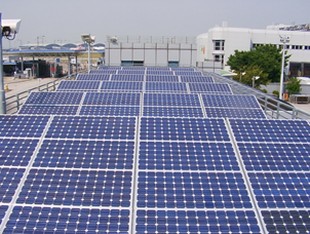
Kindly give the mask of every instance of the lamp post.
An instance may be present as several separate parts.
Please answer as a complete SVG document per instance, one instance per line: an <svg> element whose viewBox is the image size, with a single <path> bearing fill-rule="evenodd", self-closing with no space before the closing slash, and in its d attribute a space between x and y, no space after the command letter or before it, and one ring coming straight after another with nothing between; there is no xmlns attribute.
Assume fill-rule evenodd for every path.
<svg viewBox="0 0 310 234"><path fill-rule="evenodd" d="M253 76L252 79L252 88L255 88L255 80L257 80L261 77L259 76Z"/></svg>
<svg viewBox="0 0 310 234"><path fill-rule="evenodd" d="M88 73L90 73L91 67L90 51L90 48L91 44L95 42L95 36L93 36L89 34L83 34L85 35L81 35L82 40L83 42L88 44Z"/></svg>
<svg viewBox="0 0 310 234"><path fill-rule="evenodd" d="M279 97L282 101L283 99L283 90L284 76L285 60L285 55L286 43L289 43L290 42L290 38L287 36L280 36L280 42L282 42L283 43L282 54L281 72L280 82Z"/></svg>
<svg viewBox="0 0 310 234"><path fill-rule="evenodd" d="M3 71L3 63L2 46L2 36L3 32L2 31L2 23L1 12L0 15L0 32L1 36L0 41L0 114L5 114L6 112L5 94L4 89Z"/></svg>

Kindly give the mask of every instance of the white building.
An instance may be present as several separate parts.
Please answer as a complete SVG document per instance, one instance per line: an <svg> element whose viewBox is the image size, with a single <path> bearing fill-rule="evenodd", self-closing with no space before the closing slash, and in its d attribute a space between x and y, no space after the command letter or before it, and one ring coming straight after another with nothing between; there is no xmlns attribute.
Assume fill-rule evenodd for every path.
<svg viewBox="0 0 310 234"><path fill-rule="evenodd" d="M280 36L285 36L289 37L289 41L287 45L288 52L291 56L289 60L289 76L306 76L310 77L310 24L306 25L283 25L269 26L265 29L232 28L224 25L220 27L215 27L209 30L208 33L202 34L197 37L197 67L211 67L215 62L220 63L222 68L224 68L230 55L234 54L234 50L244 51L248 51L259 45L266 44L273 44L280 47L284 45L280 40Z"/></svg>

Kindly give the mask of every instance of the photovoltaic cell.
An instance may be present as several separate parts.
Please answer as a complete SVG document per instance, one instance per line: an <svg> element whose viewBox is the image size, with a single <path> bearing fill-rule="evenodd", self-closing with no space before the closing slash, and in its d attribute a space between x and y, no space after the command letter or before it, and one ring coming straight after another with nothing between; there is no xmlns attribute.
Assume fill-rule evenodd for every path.
<svg viewBox="0 0 310 234"><path fill-rule="evenodd" d="M3 203L10 203L14 195L15 191L19 184L24 172L24 169L12 168L1 168L0 166L0 202Z"/></svg>
<svg viewBox="0 0 310 234"><path fill-rule="evenodd" d="M0 139L0 166L27 166L30 160L30 159L34 152L38 143L38 140L26 139Z"/></svg>
<svg viewBox="0 0 310 234"><path fill-rule="evenodd" d="M254 191L255 197L257 201L260 208L310 208L310 173L303 172L297 173L292 172L290 173L275 173L265 172L263 173L249 173L250 182L252 187Z"/></svg>
<svg viewBox="0 0 310 234"><path fill-rule="evenodd" d="M147 75L146 77L146 81L149 82L179 82L179 80L178 76L170 75Z"/></svg>
<svg viewBox="0 0 310 234"><path fill-rule="evenodd" d="M148 75L158 75L162 76L166 75L169 76L174 75L173 72L174 71L170 71L166 70L167 71L159 70L161 71L155 70L147 70L146 73Z"/></svg>
<svg viewBox="0 0 310 234"><path fill-rule="evenodd" d="M86 141L68 140L64 141L60 140L45 140L39 150L34 163L34 167L39 167L41 168L46 167L69 168L83 168L126 169L132 169L134 149L134 142L105 141Z"/></svg>
<svg viewBox="0 0 310 234"><path fill-rule="evenodd" d="M86 105L123 105L130 106L128 105L135 106L139 106L140 104L140 94L136 93L87 93L84 100L83 104Z"/></svg>
<svg viewBox="0 0 310 234"><path fill-rule="evenodd" d="M111 82L103 82L101 87L101 91L110 91L108 90L115 91L121 91L142 92L143 84L143 82L128 82L115 81Z"/></svg>
<svg viewBox="0 0 310 234"><path fill-rule="evenodd" d="M310 125L306 121L298 120L274 120L252 119L230 119L231 124L235 137L237 141L263 142L310 142Z"/></svg>
<svg viewBox="0 0 310 234"><path fill-rule="evenodd" d="M134 139L135 127L135 118L126 117L122 118L112 117L92 117L88 116L66 117L56 116L53 120L49 129L46 136L48 138L73 138L106 139L128 139L126 140Z"/></svg>
<svg viewBox="0 0 310 234"><path fill-rule="evenodd" d="M184 106L194 107L192 106L200 107L200 104L198 95L194 94L176 94L156 93L147 93L145 94L144 95L144 105L147 106L181 106L186 107Z"/></svg>
<svg viewBox="0 0 310 234"><path fill-rule="evenodd" d="M92 115L99 116L139 116L140 108L139 106L134 107L134 106L129 107L127 106L124 107L120 106L82 106L81 110L79 114L79 115L84 116Z"/></svg>
<svg viewBox="0 0 310 234"><path fill-rule="evenodd" d="M215 107L217 108L224 107L249 108L260 108L260 106L255 96L249 95L218 95L202 94L202 96L203 102L205 107Z"/></svg>
<svg viewBox="0 0 310 234"><path fill-rule="evenodd" d="M246 109L238 108L237 109L231 108L206 108L206 111L207 117L216 118L216 117L221 118L241 118L266 119L266 116L262 109L248 109L250 108Z"/></svg>
<svg viewBox="0 0 310 234"><path fill-rule="evenodd" d="M5 233L129 233L129 217L130 213L129 210L123 209L109 209L67 208L45 207L16 206L14 208L4 232Z"/></svg>
<svg viewBox="0 0 310 234"><path fill-rule="evenodd" d="M211 170L239 170L238 162L231 143L204 143L196 142L198 143L184 142L181 143L177 142L140 142L139 159L139 169L155 170L204 170L202 171Z"/></svg>
<svg viewBox="0 0 310 234"><path fill-rule="evenodd" d="M308 210L263 210L262 213L263 218L266 225L267 231L270 233L309 233L310 229L310 211Z"/></svg>
<svg viewBox="0 0 310 234"><path fill-rule="evenodd" d="M0 137L39 137L41 136L49 118L48 116L34 116L12 115L0 115Z"/></svg>
<svg viewBox="0 0 310 234"><path fill-rule="evenodd" d="M23 105L21 109L19 110L19 114L23 114L42 115L76 115L78 110L79 106L62 105L63 106L55 105Z"/></svg>
<svg viewBox="0 0 310 234"><path fill-rule="evenodd" d="M189 85L191 92L198 93L202 93L207 92L205 93L223 94L232 94L231 88L230 88L229 84L217 83L189 83Z"/></svg>
<svg viewBox="0 0 310 234"><path fill-rule="evenodd" d="M80 104L81 98L82 100L83 93L73 92L32 92L27 99L25 103L26 104L46 104L51 105L55 104L60 105L64 104L69 105L76 105Z"/></svg>
<svg viewBox="0 0 310 234"><path fill-rule="evenodd" d="M261 233L254 211L241 210L239 211L209 211L201 210L203 211L189 210L137 210L137 218L136 229L137 233L257 233Z"/></svg>
<svg viewBox="0 0 310 234"><path fill-rule="evenodd" d="M134 74L140 75L144 75L145 72L144 69L136 70L124 69L122 70L118 70L117 74L126 75L136 75Z"/></svg>
<svg viewBox="0 0 310 234"><path fill-rule="evenodd" d="M193 209L198 208L251 208L252 206L241 173L221 173L189 172L146 172L140 171L138 177L138 199L137 204L138 208L189 208Z"/></svg>
<svg viewBox="0 0 310 234"><path fill-rule="evenodd" d="M208 141L229 141L229 138L225 124L223 119L212 119L178 118L148 118L142 118L141 121L140 140L185 140Z"/></svg>
<svg viewBox="0 0 310 234"><path fill-rule="evenodd" d="M179 70L175 70L174 73L175 71L175 75L182 76L202 76L202 73L197 71L193 71Z"/></svg>
<svg viewBox="0 0 310 234"><path fill-rule="evenodd" d="M32 169L29 174L23 188L18 197L17 203L34 204L57 205L91 206L118 207L130 207L132 171L108 171L80 170L40 169Z"/></svg>
<svg viewBox="0 0 310 234"><path fill-rule="evenodd" d="M181 107L183 108L173 107L144 107L143 112L143 116L149 116L156 117L154 116L165 117L203 117L203 114L201 108L189 108Z"/></svg>
<svg viewBox="0 0 310 234"><path fill-rule="evenodd" d="M8 206L0 206L0 226L5 215L6 210L7 212Z"/></svg>
<svg viewBox="0 0 310 234"><path fill-rule="evenodd" d="M98 89L100 85L100 81L79 81L72 80L68 81L61 81L57 89L58 91L61 90L96 90Z"/></svg>
<svg viewBox="0 0 310 234"><path fill-rule="evenodd" d="M238 143L238 147L244 163L248 171L288 171L310 171L310 144L308 143L303 144L285 143L242 143Z"/></svg>

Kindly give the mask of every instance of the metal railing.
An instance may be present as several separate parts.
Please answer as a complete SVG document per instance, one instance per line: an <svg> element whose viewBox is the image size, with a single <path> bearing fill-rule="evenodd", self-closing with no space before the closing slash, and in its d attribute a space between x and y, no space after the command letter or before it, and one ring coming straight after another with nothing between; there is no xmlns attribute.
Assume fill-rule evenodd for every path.
<svg viewBox="0 0 310 234"><path fill-rule="evenodd" d="M76 74L75 74L69 77L68 76L60 78L56 80L40 85L24 91L8 97L6 97L6 113L9 114L13 114L17 113L26 100L29 94L34 91L55 91L57 86L62 80L75 79Z"/></svg>
<svg viewBox="0 0 310 234"><path fill-rule="evenodd" d="M238 82L229 78L221 76L215 73L204 72L205 75L211 75L215 80L215 82L222 83L228 83L230 86L234 94L250 94L255 95L258 101L265 112L268 118L275 119L310 119L310 114L301 110L300 110L286 102L276 98L274 96L266 94L258 90L245 85Z"/></svg>

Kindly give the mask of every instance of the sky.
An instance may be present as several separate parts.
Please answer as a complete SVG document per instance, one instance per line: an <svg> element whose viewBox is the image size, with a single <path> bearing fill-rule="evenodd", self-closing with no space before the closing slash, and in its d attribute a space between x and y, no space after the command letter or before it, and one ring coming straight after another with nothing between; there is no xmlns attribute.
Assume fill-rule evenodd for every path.
<svg viewBox="0 0 310 234"><path fill-rule="evenodd" d="M264 29L267 25L278 24L299 24L310 23L309 13L310 5L310 0L218 0L121 0L0 0L0 11L3 19L22 19L20 30L14 41L3 40L3 48L17 46L30 43L80 43L82 34L96 35L96 42L105 42L107 36L136 36L195 37L201 33L205 33L211 28L226 22L229 27L242 27Z"/></svg>

